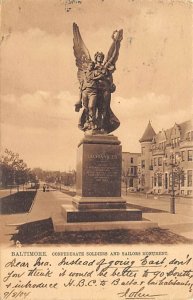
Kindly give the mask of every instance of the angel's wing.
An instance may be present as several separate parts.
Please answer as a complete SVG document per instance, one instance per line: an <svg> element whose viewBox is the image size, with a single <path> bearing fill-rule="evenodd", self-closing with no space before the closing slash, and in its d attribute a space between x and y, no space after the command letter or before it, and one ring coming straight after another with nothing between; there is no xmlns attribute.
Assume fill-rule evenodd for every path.
<svg viewBox="0 0 193 300"><path fill-rule="evenodd" d="M73 23L73 45L74 53L76 60L76 65L78 68L77 76L81 84L83 77L83 73L86 68L87 68L88 64L91 60L89 52L84 43L80 34L79 28L76 23Z"/></svg>
<svg viewBox="0 0 193 300"><path fill-rule="evenodd" d="M123 31L122 29L117 31L117 30L113 32L112 36L113 42L110 48L106 57L105 61L108 62L112 63L114 66L118 58L119 54L120 45L121 41L123 38Z"/></svg>

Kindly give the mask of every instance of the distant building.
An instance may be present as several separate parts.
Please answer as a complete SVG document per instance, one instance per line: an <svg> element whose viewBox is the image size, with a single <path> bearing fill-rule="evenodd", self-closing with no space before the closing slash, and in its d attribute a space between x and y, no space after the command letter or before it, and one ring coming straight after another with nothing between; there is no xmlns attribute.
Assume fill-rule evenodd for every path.
<svg viewBox="0 0 193 300"><path fill-rule="evenodd" d="M133 188L137 190L138 188L138 166L140 158L140 153L134 153L126 152L122 152L122 179L123 185L124 183L127 188Z"/></svg>
<svg viewBox="0 0 193 300"><path fill-rule="evenodd" d="M172 168L171 163L175 164L173 171L175 174L175 186L176 194L185 195L193 195L193 182L192 178L193 172L193 124L190 120L179 124L176 124L171 128L163 130L156 134L150 122L149 122L145 131L140 140L141 146L141 153L140 164L138 169L139 183L139 189L146 192L161 193L170 193L172 186L171 173L172 175Z"/></svg>

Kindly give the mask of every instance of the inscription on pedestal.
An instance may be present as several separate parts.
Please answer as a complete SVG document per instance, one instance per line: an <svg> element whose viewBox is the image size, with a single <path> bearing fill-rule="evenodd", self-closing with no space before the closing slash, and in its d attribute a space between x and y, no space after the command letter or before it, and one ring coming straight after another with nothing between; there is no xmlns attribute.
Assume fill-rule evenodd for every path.
<svg viewBox="0 0 193 300"><path fill-rule="evenodd" d="M111 156L104 156L97 154L99 155L93 155L90 157L88 157L89 163L86 171L85 174L87 176L91 179L89 180L93 180L97 182L109 182L114 179L118 179L117 178L119 175L119 171L117 168L117 162L114 160L118 160L118 159L117 155Z"/></svg>
<svg viewBox="0 0 193 300"><path fill-rule="evenodd" d="M121 145L96 144L81 144L78 155L79 167L76 169L82 171L81 174L77 174L77 195L85 197L117 197L121 196Z"/></svg>

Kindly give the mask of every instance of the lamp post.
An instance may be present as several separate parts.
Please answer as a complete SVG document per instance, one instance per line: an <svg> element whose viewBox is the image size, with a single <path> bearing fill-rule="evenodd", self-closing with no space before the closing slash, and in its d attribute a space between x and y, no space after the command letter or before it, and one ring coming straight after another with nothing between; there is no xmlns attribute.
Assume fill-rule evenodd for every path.
<svg viewBox="0 0 193 300"><path fill-rule="evenodd" d="M171 167L171 177L172 175L171 181L172 191L171 191L170 208L170 213L175 214L175 189L176 177L176 173L177 173L176 169L179 165L180 161L180 157L179 155L175 157L174 149L172 148L170 152L171 154L170 158L171 160L169 164Z"/></svg>
<svg viewBox="0 0 193 300"><path fill-rule="evenodd" d="M170 163L172 170L172 190L170 202L170 212L173 214L175 214L175 184L174 169L175 165L174 162L175 164L174 159L174 152L172 152L171 155L171 163Z"/></svg>
<svg viewBox="0 0 193 300"><path fill-rule="evenodd" d="M60 175L59 179L60 185L60 192L62 188L61 187L62 181L62 177Z"/></svg>

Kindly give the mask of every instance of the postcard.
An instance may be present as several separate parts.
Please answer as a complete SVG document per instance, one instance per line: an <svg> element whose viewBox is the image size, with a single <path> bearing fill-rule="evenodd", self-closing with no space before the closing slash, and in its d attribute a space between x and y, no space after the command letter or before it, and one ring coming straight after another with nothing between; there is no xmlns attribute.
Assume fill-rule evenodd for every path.
<svg viewBox="0 0 193 300"><path fill-rule="evenodd" d="M193 299L193 187L193 177L192 66L192 1L183 0L30 0L1 0L1 128L0 185L0 266L0 300L65 300L126 300L130 299L181 300Z"/></svg>

